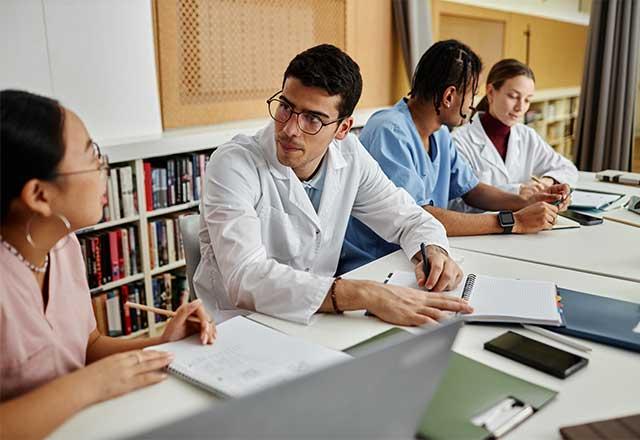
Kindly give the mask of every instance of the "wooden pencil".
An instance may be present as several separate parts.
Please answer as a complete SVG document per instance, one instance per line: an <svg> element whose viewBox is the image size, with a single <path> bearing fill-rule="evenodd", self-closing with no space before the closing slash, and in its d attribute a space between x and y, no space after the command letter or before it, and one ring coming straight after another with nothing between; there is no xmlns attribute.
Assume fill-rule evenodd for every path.
<svg viewBox="0 0 640 440"><path fill-rule="evenodd" d="M176 317L176 312L149 306L127 301L125 302L125 306L136 309L144 311L152 312L163 316L172 317ZM187 321L199 324L201 323L200 319L194 316L188 316Z"/></svg>

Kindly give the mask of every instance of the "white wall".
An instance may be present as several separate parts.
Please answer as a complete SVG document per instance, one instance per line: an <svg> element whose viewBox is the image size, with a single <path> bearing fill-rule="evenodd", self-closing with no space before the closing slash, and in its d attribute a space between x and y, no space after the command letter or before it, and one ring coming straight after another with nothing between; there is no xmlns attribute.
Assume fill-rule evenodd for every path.
<svg viewBox="0 0 640 440"><path fill-rule="evenodd" d="M13 88L25 89L40 94L49 95L53 93L48 60L46 36L44 23L43 6L41 0L0 0L0 89Z"/></svg>
<svg viewBox="0 0 640 440"><path fill-rule="evenodd" d="M1 24L0 39L4 41L21 41L14 48L11 43L1 49L0 56L9 69L0 68L0 87L19 87L53 96L78 113L87 126L93 138L99 141L112 143L117 139L159 134L162 130L155 61L150 0L1 0L0 5ZM45 35L44 46L42 40L32 36Z"/></svg>

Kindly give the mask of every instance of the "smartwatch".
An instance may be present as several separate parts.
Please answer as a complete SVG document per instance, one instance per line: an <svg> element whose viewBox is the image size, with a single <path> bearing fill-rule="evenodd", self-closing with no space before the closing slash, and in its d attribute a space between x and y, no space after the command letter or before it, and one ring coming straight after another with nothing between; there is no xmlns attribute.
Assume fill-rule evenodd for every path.
<svg viewBox="0 0 640 440"><path fill-rule="evenodd" d="M498 220L500 225L503 229L503 233L510 234L515 224L515 219L512 211L500 211L498 214Z"/></svg>

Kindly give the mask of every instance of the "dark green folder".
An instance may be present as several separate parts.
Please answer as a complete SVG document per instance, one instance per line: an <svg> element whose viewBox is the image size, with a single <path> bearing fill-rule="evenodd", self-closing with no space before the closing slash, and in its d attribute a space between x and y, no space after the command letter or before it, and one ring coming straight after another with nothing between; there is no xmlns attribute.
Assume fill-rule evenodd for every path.
<svg viewBox="0 0 640 440"><path fill-rule="evenodd" d="M419 427L418 437L434 440L443 439L484 439L492 436L485 428L473 425L470 419L508 397L514 397L532 406L537 411L553 398L558 392L530 383L453 352L445 376L429 405Z"/></svg>

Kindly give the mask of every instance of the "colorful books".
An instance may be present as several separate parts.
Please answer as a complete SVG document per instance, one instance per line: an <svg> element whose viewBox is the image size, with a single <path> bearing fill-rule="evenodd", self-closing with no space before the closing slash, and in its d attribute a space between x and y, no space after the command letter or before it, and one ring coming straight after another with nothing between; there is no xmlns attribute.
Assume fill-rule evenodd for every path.
<svg viewBox="0 0 640 440"><path fill-rule="evenodd" d="M148 328L147 313L134 309L124 307L124 302L129 301L146 304L143 284L138 282L122 286L118 288L96 294L92 298L92 305L96 321L97 327L101 334L114 337L126 335Z"/></svg>
<svg viewBox="0 0 640 440"><path fill-rule="evenodd" d="M86 265L89 288L94 289L111 282L139 273L140 265L138 261L137 228L133 225L100 232L79 236L79 240Z"/></svg>
<svg viewBox="0 0 640 440"><path fill-rule="evenodd" d="M145 184L145 191L147 206L147 210L154 210L199 200L201 196L206 166L210 153L192 153L192 154L172 156L168 158L148 160L144 162Z"/></svg>

